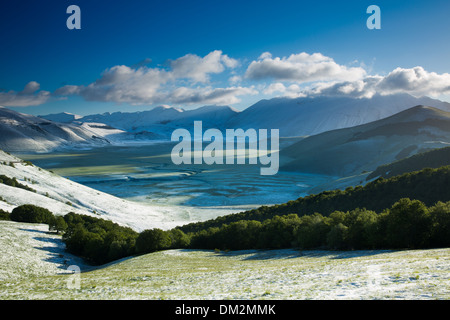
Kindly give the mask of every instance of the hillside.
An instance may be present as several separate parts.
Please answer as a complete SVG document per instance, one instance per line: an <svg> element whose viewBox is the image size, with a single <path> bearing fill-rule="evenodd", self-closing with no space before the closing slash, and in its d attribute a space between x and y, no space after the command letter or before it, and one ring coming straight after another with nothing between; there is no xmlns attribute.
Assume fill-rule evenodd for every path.
<svg viewBox="0 0 450 320"><path fill-rule="evenodd" d="M60 123L21 113L16 112L6 108L0 107L0 148L9 152L49 152L57 148L77 148L101 146L108 145L110 142L107 137L123 133L123 131L105 127L104 124L92 124L86 123L82 124L68 123Z"/></svg>
<svg viewBox="0 0 450 320"><path fill-rule="evenodd" d="M165 306L164 300L216 300L222 304L225 299L250 300L285 300L320 299L371 300L376 299L417 300L448 299L450 290L448 278L448 269L450 249L395 251L372 250L339 252L335 251L275 250L268 251L252 250L217 253L211 250L168 250L135 257L87 272L85 266L62 251L51 251L58 243L55 235L49 242L44 241L42 234L45 230L39 226L0 222L0 251L9 248L0 255L0 299L50 300L57 299L106 300L149 300L157 300ZM83 272L78 279L76 274L68 274L67 267L60 259L79 266ZM167 307L162 308L170 318L173 304L169 301ZM6 246L8 240L17 241L17 247ZM55 258L54 254L62 252L65 258ZM22 261L27 268L20 268ZM285 311L280 307L278 314ZM77 287L76 279L80 280Z"/></svg>
<svg viewBox="0 0 450 320"><path fill-rule="evenodd" d="M292 145L281 151L281 155L288 157L291 161L282 166L281 170L316 173L340 176L359 174L365 171L373 171L378 167L423 151L448 146L450 142L450 113L436 108L421 106L417 106L389 117L366 124L349 128L334 130L308 137Z"/></svg>
<svg viewBox="0 0 450 320"><path fill-rule="evenodd" d="M0 150L0 174L11 178L15 178L17 182L34 190L30 191L21 188L0 184L0 209L10 212L16 207L23 204L31 204L46 208L57 215L63 215L72 212L103 218L137 230L142 230L148 228L156 228L168 229L180 223L175 212L169 208L153 206L127 201L87 187L64 178L35 166Z"/></svg>
<svg viewBox="0 0 450 320"><path fill-rule="evenodd" d="M193 127L194 121L202 121L205 128L217 128L224 129L224 124L229 119L234 117L239 111L227 106L206 106L192 110L186 110L164 106L161 106L147 111L135 112L120 112L89 115L76 120L79 122L92 122L103 123L113 127L134 133L145 132L149 132L153 134L166 139L170 139L172 131L179 127L189 129Z"/></svg>
<svg viewBox="0 0 450 320"><path fill-rule="evenodd" d="M444 148L435 149L425 152L419 153L410 157L388 164L379 167L367 176L367 180L373 179L379 177L388 178L408 172L420 170L424 168L438 168L444 166L450 165L450 147L442 147Z"/></svg>
<svg viewBox="0 0 450 320"><path fill-rule="evenodd" d="M272 218L277 215L297 214L299 216L310 215L317 213L327 216L336 210L345 212L359 208L381 212L403 198L408 198L422 201L426 206L431 206L440 201L450 201L450 193L448 189L450 182L450 165L436 169L425 169L386 179L381 178L368 183L364 186L350 187L345 190L324 191L320 193L299 198L280 205L265 206L252 210L220 217L207 221L188 224L178 228L186 233L202 231L212 227L220 227L226 224L243 220L263 221Z"/></svg>

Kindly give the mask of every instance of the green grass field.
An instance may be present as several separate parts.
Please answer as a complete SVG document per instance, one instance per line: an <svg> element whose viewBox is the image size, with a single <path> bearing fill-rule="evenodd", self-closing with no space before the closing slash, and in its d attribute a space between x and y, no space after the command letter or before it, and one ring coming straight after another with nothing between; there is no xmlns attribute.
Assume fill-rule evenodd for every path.
<svg viewBox="0 0 450 320"><path fill-rule="evenodd" d="M131 258L105 266L74 274L68 274L67 268L69 264L79 265L82 271L90 269L80 261L64 252L58 236L46 233L44 225L33 225L8 222L0 222L0 244L3 251L0 263L0 299L168 299L249 299L253 300L272 299L291 299L295 300L314 299L406 299L410 300L433 299L450 299L450 249L398 251L309 251L285 250L220 252L216 251L182 250L168 250Z"/></svg>

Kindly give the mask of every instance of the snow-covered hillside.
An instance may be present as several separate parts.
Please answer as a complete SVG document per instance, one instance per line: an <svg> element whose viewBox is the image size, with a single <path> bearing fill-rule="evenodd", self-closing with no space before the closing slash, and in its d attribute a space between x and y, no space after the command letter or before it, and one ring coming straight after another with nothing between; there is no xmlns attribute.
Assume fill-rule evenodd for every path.
<svg viewBox="0 0 450 320"><path fill-rule="evenodd" d="M79 119L83 117L81 116L66 112L61 112L63 113L51 114L44 116L38 116L41 118L55 122L66 123L70 123Z"/></svg>
<svg viewBox="0 0 450 320"><path fill-rule="evenodd" d="M0 149L10 152L49 152L57 148L76 148L102 146L110 144L109 137L119 135L125 132L123 131L108 127L103 124L83 123L84 124L69 123L65 124L51 121L30 115L16 112L6 108L0 107Z"/></svg>
<svg viewBox="0 0 450 320"><path fill-rule="evenodd" d="M158 137L165 137L165 139L170 139L171 133L177 128L184 128L188 129L192 127L194 121L202 121L205 127L218 128L224 128L224 124L238 114L238 111L228 106L207 106L192 110L186 110L165 106L161 106L147 111L128 113L119 112L91 115L83 117L77 120L79 122L94 122L103 123L115 128L121 129L133 133L140 133L145 132L150 133Z"/></svg>
<svg viewBox="0 0 450 320"><path fill-rule="evenodd" d="M298 98L276 98L268 100L262 100L242 111L239 111L227 106L207 106L192 110L186 110L165 106L161 106L147 111L126 113L120 112L90 115L76 119L75 123L91 122L102 123L112 127L134 133L142 132L147 133L149 139L169 139L172 132L177 128L191 129L194 121L203 121L203 129L212 128L224 129L231 128L279 129L281 137L309 136L331 130L351 127L382 119L417 105L426 105L438 108L450 112L450 104L448 103L426 97L416 98L407 94L395 94L386 96L377 95L371 98L330 97L326 96ZM43 118L55 119L54 114ZM68 118L67 115L61 115L57 118Z"/></svg>
<svg viewBox="0 0 450 320"><path fill-rule="evenodd" d="M0 148L6 151L20 153L32 151L39 152L49 152L59 148L90 148L107 144L140 143L152 142L156 140L169 140L173 131L178 128L193 129L194 121L203 121L203 130L214 128L222 130L235 128L280 129L280 137L310 136L332 130L357 126L388 117L417 105L426 105L450 112L450 103L424 97L419 99L405 93L387 96L377 95L370 99L362 99L343 97L338 97L278 98L260 101L241 112L227 106L207 106L192 110L186 110L165 106L158 107L147 111L127 113L120 112L99 114L82 117L66 113L37 117L20 113L4 108L0 108Z"/></svg>
<svg viewBox="0 0 450 320"><path fill-rule="evenodd" d="M89 188L32 165L27 164L20 159L0 150L0 175L4 175L10 178L16 178L18 182L35 190L35 192L0 184L0 208L9 212L16 207L23 204L32 204L46 208L57 215L63 215L69 212L91 215L108 219L120 224L129 226L138 231L151 228L159 228L166 229L171 228L180 223L180 219L177 218L176 211L169 207L160 207L147 205L124 200L102 192Z"/></svg>

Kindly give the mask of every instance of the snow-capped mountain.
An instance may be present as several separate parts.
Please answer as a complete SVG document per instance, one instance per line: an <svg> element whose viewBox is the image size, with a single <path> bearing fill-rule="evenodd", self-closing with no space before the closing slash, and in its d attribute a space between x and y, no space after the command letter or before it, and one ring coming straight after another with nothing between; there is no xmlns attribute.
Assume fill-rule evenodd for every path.
<svg viewBox="0 0 450 320"><path fill-rule="evenodd" d="M48 152L56 148L65 147L85 147L100 146L109 144L108 137L114 135L124 133L122 131L107 127L103 124L81 123L83 124L69 123L60 123L21 113L16 112L6 108L0 107L0 148L9 152Z"/></svg>
<svg viewBox="0 0 450 320"><path fill-rule="evenodd" d="M345 97L338 97L276 98L269 100L262 100L243 111L239 111L227 106L207 106L192 110L186 110L165 106L161 106L147 111L126 113L121 112L98 114L81 117L72 114L64 113L35 117L0 108L0 148L13 152L36 151L46 152L62 146L86 145L91 147L111 143L124 143L169 140L173 131L178 128L193 129L193 121L202 121L203 129L216 128L221 130L237 128L248 129L279 129L281 137L309 136L332 130L357 126L388 117L417 105L426 105L450 112L450 104L426 97L416 98L407 94L396 94L387 96L378 95L371 98L362 99Z"/></svg>
<svg viewBox="0 0 450 320"><path fill-rule="evenodd" d="M450 111L450 104L448 103L426 97L416 98L407 94L397 94L386 96L377 95L371 98L362 99L345 97L311 97L290 99L286 98L277 98L269 100L262 100L241 112L229 122L230 128L256 128L279 129L281 137L298 136L309 136L336 129L352 127L385 118L417 105L426 105L441 109L445 111Z"/></svg>
<svg viewBox="0 0 450 320"><path fill-rule="evenodd" d="M41 118L55 122L66 123L70 123L82 118L82 116L66 112L61 112L63 113L51 114L43 116L38 116Z"/></svg>
<svg viewBox="0 0 450 320"><path fill-rule="evenodd" d="M225 123L236 115L239 111L227 106L206 106L192 110L186 110L165 106L161 106L147 111L128 113L119 112L99 114L86 116L76 120L82 122L92 122L103 123L113 127L134 133L147 132L160 135L169 139L173 130L180 127L188 129L192 127L194 121L202 121L204 126L215 128L223 128Z"/></svg>
<svg viewBox="0 0 450 320"><path fill-rule="evenodd" d="M83 117L73 120L77 122L90 122L103 123L112 127L134 133L145 132L168 139L175 128L192 128L194 121L203 121L203 128L214 128L223 129L230 128L279 129L281 137L309 136L331 130L350 127L367 123L385 118L417 105L426 105L438 108L450 112L450 104L448 103L426 97L417 98L407 94L395 94L386 96L377 95L371 98L330 97L326 96L297 98L276 98L268 100L262 100L242 111L239 111L227 106L207 106L192 110L187 110L166 106L161 106L147 111L137 112L121 112L98 114ZM68 115L60 115L59 118L68 119ZM43 116L48 119L55 119L55 117Z"/></svg>

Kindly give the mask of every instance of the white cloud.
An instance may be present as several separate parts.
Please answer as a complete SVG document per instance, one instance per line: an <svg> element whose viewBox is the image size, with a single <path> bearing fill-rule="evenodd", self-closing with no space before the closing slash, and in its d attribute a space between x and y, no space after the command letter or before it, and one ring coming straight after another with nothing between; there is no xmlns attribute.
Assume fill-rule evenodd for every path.
<svg viewBox="0 0 450 320"><path fill-rule="evenodd" d="M361 80L353 81L318 83L313 87L308 89L308 94L313 95L341 96L348 96L358 98L369 98L377 93L376 88L376 84L383 78L379 76L369 76Z"/></svg>
<svg viewBox="0 0 450 320"><path fill-rule="evenodd" d="M270 59L272 58L272 54L269 52L265 52L263 53L259 56L258 60Z"/></svg>
<svg viewBox="0 0 450 320"><path fill-rule="evenodd" d="M159 89L168 82L173 80L173 74L162 69L142 67L135 69L125 66L115 66L104 71L101 78L87 86L79 86L77 90L72 87L68 87L68 91L72 90L89 101L105 101L136 104L151 102L158 99Z"/></svg>
<svg viewBox="0 0 450 320"><path fill-rule="evenodd" d="M203 57L189 54L169 62L169 70L161 68L151 68L144 66L133 68L123 65L115 66L104 71L99 79L86 86L65 86L55 91L55 95L79 95L89 101L104 101L135 104L159 104L163 103L178 104L232 104L240 102L239 95L254 94L254 89L240 87L218 88L211 88L209 84L210 80L210 75L224 72L226 68L235 68L238 64L237 60L231 58L217 50Z"/></svg>
<svg viewBox="0 0 450 320"><path fill-rule="evenodd" d="M397 68L381 80L377 85L377 89L385 93L407 92L412 94L421 95L436 95L450 92L450 74L448 73L438 74L434 72L428 72L422 67L418 66L410 69Z"/></svg>
<svg viewBox="0 0 450 320"><path fill-rule="evenodd" d="M175 90L166 96L165 99L171 103L176 104L215 104L220 105L235 104L241 101L237 96L250 95L254 95L258 93L254 88L237 87L219 88L192 88L180 87Z"/></svg>
<svg viewBox="0 0 450 320"><path fill-rule="evenodd" d="M190 54L169 62L170 67L168 70L161 68L151 68L144 66L133 68L123 65L115 66L104 71L99 79L86 86L76 86L70 85L62 87L55 91L55 95L79 95L89 101L104 101L135 104L160 104L164 103L175 104L232 104L240 102L239 96L251 94L255 94L255 89L234 86L227 88L212 88L209 84L211 75L222 73L228 68L233 69L238 65L238 61L227 56L217 49L203 57ZM236 83L239 78L235 76Z"/></svg>
<svg viewBox="0 0 450 320"><path fill-rule="evenodd" d="M228 81L232 84L236 84L241 82L242 81L242 77L238 75L233 75L235 76L231 76Z"/></svg>
<svg viewBox="0 0 450 320"><path fill-rule="evenodd" d="M416 96L438 96L443 94L450 93L450 74L446 73L441 74L426 71L423 67L418 66L411 69L397 68L385 76L368 76L361 80L329 83L323 83L319 84L309 91L310 94L335 96L336 95L344 95L363 98L364 97L371 97L376 94L386 95L397 93L407 93Z"/></svg>
<svg viewBox="0 0 450 320"><path fill-rule="evenodd" d="M191 79L196 82L204 83L209 81L209 74L215 74L223 72L225 68L233 68L237 66L237 60L233 59L222 53L222 51L216 50L203 57L204 58L192 54L188 54L175 60L170 63L174 77Z"/></svg>
<svg viewBox="0 0 450 320"><path fill-rule="evenodd" d="M429 72L420 66L408 69L397 68L385 76L367 74L361 63L357 67L358 61L353 61L353 67L340 65L331 58L319 53L308 54L304 52L281 58L272 56L270 52L263 52L257 60L251 62L247 66L239 66L239 61L228 56L218 49L202 57L190 53L174 60L170 60L165 67L149 67L150 58L131 67L123 65L114 66L105 70L97 80L85 86L67 85L56 90L52 96L62 96L78 95L89 101L102 101L140 105L170 104L175 105L192 104L211 104L232 105L240 102L242 97L261 93L268 96L278 96L297 97L309 95L346 96L364 98L371 97L376 94L387 94L403 92L418 96L423 95L433 96L450 93L450 74ZM40 91L40 84L33 81L28 83L22 91L0 92L0 105L11 106L27 106L45 103L52 95L48 91ZM261 79L272 80L265 84Z"/></svg>
<svg viewBox="0 0 450 320"><path fill-rule="evenodd" d="M50 92L42 90L40 92L40 84L35 81L31 81L25 86L23 90L18 92L11 90L7 92L0 92L0 105L8 107L24 107L40 105L48 101L51 95Z"/></svg>
<svg viewBox="0 0 450 320"><path fill-rule="evenodd" d="M267 95L271 95L278 92L280 93L284 93L286 92L286 88L284 84L280 82L276 82L269 85L263 92L263 93Z"/></svg>
<svg viewBox="0 0 450 320"><path fill-rule="evenodd" d="M272 58L271 53L265 52L256 61L252 61L246 71L246 77L253 80L272 79L280 81L291 81L301 83L320 81L333 81L337 80L344 81L351 81L363 78L367 73L362 67L348 67L338 64L331 58L318 53L309 54L304 52L297 54L293 54L288 57L279 58L279 57Z"/></svg>
<svg viewBox="0 0 450 320"><path fill-rule="evenodd" d="M292 84L288 86L286 86L282 83L280 82L276 82L278 83L273 83L263 90L263 93L267 95L276 96L283 96L293 98L301 97L306 96L303 89L298 85L296 84Z"/></svg>

